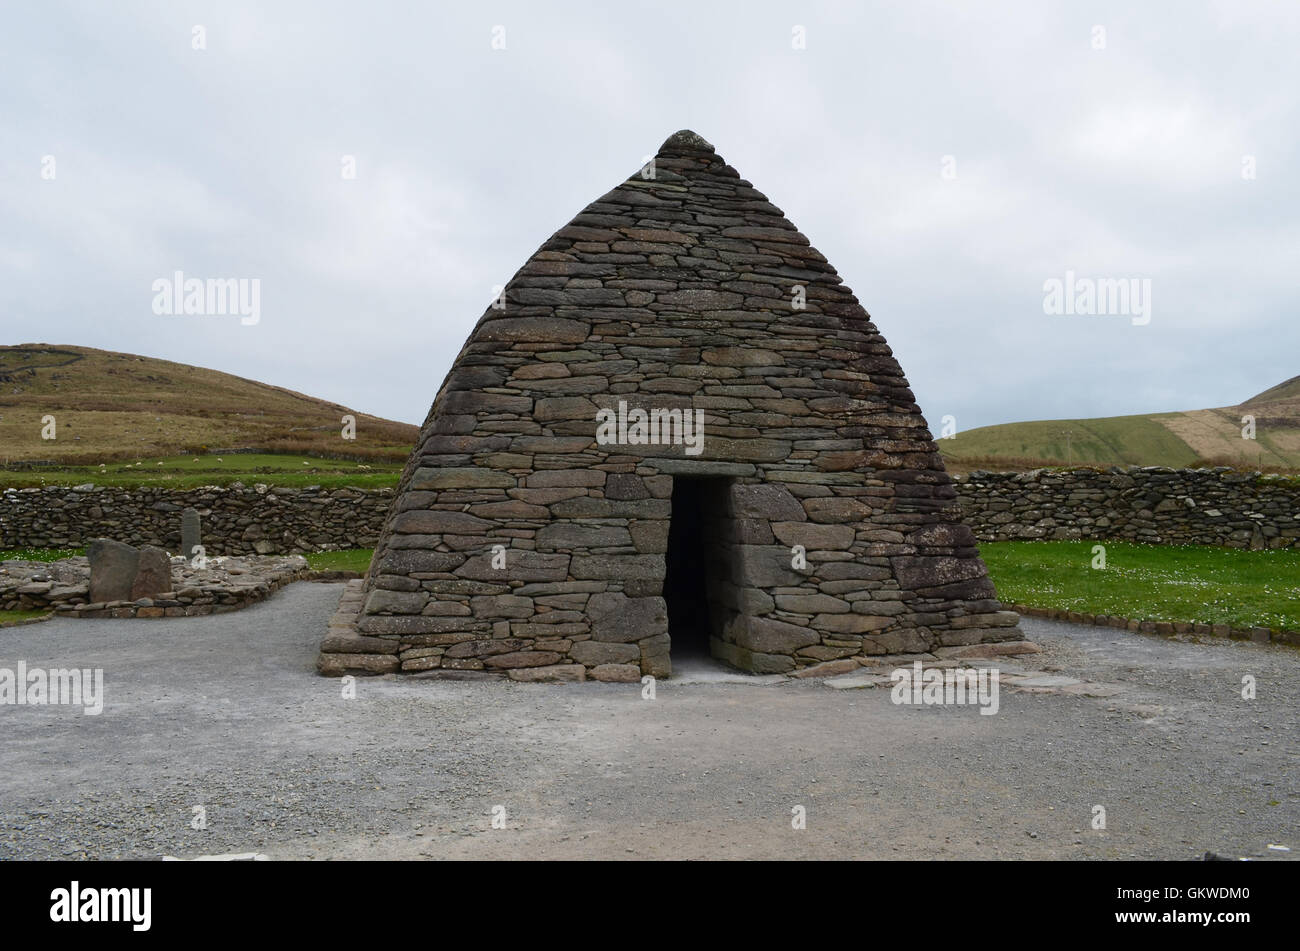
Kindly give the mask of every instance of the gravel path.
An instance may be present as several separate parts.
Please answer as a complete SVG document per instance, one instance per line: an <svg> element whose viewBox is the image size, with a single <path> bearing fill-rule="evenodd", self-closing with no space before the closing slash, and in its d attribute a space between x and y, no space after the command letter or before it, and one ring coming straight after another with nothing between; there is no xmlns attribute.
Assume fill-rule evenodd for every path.
<svg viewBox="0 0 1300 951"><path fill-rule="evenodd" d="M103 667L108 700L98 717L68 707L0 706L0 858L156 858L258 851L275 858L561 857L762 858L1194 858L1204 852L1283 859L1300 856L1299 652L1286 647L1234 642L1193 643L1028 619L1023 627L1046 651L1003 666L1051 670L1086 681L1108 697L1002 688L998 715L981 717L976 708L895 706L887 688L834 689L818 682L659 682L655 700L642 700L640 685L537 685L360 679L355 700L342 699L341 682L314 674L315 649L342 588L338 584L297 583L246 611L214 617L100 621L62 619L0 631L0 666ZM1257 699L1240 699L1244 675L1257 678ZM806 808L807 829L790 828L794 806ZM1106 808L1106 829L1090 828L1095 804ZM191 829L194 806L206 808L207 829ZM493 807L505 807L505 829L492 829Z"/></svg>

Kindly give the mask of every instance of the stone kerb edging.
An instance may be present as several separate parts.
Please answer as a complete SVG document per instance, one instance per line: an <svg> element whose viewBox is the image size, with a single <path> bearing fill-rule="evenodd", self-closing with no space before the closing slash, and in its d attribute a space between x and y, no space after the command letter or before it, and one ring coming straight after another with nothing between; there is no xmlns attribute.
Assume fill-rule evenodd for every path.
<svg viewBox="0 0 1300 951"><path fill-rule="evenodd" d="M1202 622L1174 622L1137 619L1115 615L1097 614L1060 609L1040 608L1017 604L1011 608L1023 616L1116 628L1138 633L1168 636L1178 634L1203 635L1263 643L1276 642L1300 647L1300 631L1276 630L1263 627L1241 628L1225 624L1210 624Z"/></svg>

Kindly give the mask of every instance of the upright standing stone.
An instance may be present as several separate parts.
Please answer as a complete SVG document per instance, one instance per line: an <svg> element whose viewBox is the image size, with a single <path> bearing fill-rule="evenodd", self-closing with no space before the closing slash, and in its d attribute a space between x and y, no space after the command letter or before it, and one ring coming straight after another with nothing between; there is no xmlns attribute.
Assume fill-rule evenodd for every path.
<svg viewBox="0 0 1300 951"><path fill-rule="evenodd" d="M94 540L88 547L87 552L90 568L89 597L91 602L127 601L133 599L132 590L136 577L140 553L134 546L104 538Z"/></svg>
<svg viewBox="0 0 1300 951"><path fill-rule="evenodd" d="M198 510L192 507L186 507L182 513L182 532L181 553L187 561L193 558L194 548L201 544L200 535L201 524Z"/></svg>
<svg viewBox="0 0 1300 951"><path fill-rule="evenodd" d="M170 557L165 550L152 546L144 546L139 552L137 568L130 594L131 600L142 598L153 598L172 590Z"/></svg>

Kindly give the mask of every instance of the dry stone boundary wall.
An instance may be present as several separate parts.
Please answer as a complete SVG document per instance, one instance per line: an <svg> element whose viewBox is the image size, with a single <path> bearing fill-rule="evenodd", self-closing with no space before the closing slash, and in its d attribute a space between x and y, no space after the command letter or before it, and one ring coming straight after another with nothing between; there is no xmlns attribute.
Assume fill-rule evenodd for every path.
<svg viewBox="0 0 1300 951"><path fill-rule="evenodd" d="M1083 539L1109 539L1160 544L1196 544L1255 549L1300 547L1300 484L1281 478L1225 469L1176 470L1160 467L1098 469L1040 470L1024 473L975 473L954 478L965 521L980 541Z"/></svg>
<svg viewBox="0 0 1300 951"><path fill-rule="evenodd" d="M964 519L979 541L1075 539L1115 539L1164 544L1201 544L1243 548L1300 548L1300 485L1258 474L1223 469L1175 470L1163 468L1078 469L1021 473L977 473L953 478ZM0 492L0 548L81 548L97 537L110 537L136 546L154 545L179 552L182 510L190 505L200 510L204 548L212 555L294 553L375 546L395 490L229 487L186 490L48 487Z"/></svg>
<svg viewBox="0 0 1300 951"><path fill-rule="evenodd" d="M206 487L187 490L79 486L7 489L0 493L0 548L81 548L100 536L136 546L155 545L177 555L181 547L182 511L189 506L198 510L201 521L201 541L208 555L283 554L374 547L395 490L248 487L236 484L225 487Z"/></svg>

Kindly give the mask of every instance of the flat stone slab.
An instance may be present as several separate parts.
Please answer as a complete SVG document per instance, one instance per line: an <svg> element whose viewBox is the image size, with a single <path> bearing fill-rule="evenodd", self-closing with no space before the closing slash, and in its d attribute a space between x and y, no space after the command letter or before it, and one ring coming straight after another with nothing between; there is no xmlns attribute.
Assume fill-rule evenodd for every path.
<svg viewBox="0 0 1300 951"><path fill-rule="evenodd" d="M946 658L988 658L1041 652L1041 647L1027 640L1012 641L951 647L940 647L933 650L936 656Z"/></svg>
<svg viewBox="0 0 1300 951"><path fill-rule="evenodd" d="M1013 676L1007 678L1007 683L1012 686L1030 688L1061 688L1074 686L1082 684L1081 680L1063 675L1047 674L1028 676Z"/></svg>
<svg viewBox="0 0 1300 951"><path fill-rule="evenodd" d="M263 853L247 852L245 853L232 853L212 855L201 855L188 859L167 855L162 856L162 861L268 861L270 857Z"/></svg>
<svg viewBox="0 0 1300 951"><path fill-rule="evenodd" d="M826 686L836 689L861 689L892 684L890 675L864 671L860 673L853 673L831 678L827 678L821 681Z"/></svg>
<svg viewBox="0 0 1300 951"><path fill-rule="evenodd" d="M789 678L784 674L755 675L736 670L720 668L715 670L696 669L683 673L674 672L666 681L674 685L683 684L743 684L755 686L764 686L787 682Z"/></svg>
<svg viewBox="0 0 1300 951"><path fill-rule="evenodd" d="M980 669L998 670L1000 677L1028 676L1028 672L1021 666L1002 661L985 658L971 658L962 660L958 666Z"/></svg>
<svg viewBox="0 0 1300 951"><path fill-rule="evenodd" d="M1127 689L1122 685L1110 683L1092 683L1085 682L1063 687L1060 692L1065 693L1097 698L1105 698L1117 695L1123 692Z"/></svg>

